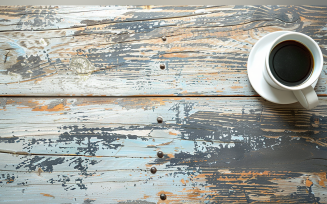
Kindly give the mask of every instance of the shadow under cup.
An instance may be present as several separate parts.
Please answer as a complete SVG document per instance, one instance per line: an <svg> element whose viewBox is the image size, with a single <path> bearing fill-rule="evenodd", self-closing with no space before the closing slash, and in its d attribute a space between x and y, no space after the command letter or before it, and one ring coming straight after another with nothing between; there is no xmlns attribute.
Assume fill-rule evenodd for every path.
<svg viewBox="0 0 327 204"><path fill-rule="evenodd" d="M266 65L268 69L269 75L275 84L270 84L279 89L298 90L302 89L309 86L315 82L318 78L322 70L323 61L321 52L319 47L315 41L308 36L300 33L289 33L283 35L277 39L275 41L271 47L267 56ZM273 82L269 80L268 80L268 82Z"/></svg>

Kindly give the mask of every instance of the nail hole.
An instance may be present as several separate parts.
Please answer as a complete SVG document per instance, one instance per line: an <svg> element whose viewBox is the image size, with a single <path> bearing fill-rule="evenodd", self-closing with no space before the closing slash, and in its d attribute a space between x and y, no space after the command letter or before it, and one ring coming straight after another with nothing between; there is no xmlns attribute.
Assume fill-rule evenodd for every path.
<svg viewBox="0 0 327 204"><path fill-rule="evenodd" d="M163 41L166 41L166 37L164 35L162 38Z"/></svg>
<svg viewBox="0 0 327 204"><path fill-rule="evenodd" d="M157 171L156 167L151 167L151 173L154 174L157 172Z"/></svg>
<svg viewBox="0 0 327 204"><path fill-rule="evenodd" d="M160 69L165 69L165 64L160 64Z"/></svg>
<svg viewBox="0 0 327 204"><path fill-rule="evenodd" d="M161 194L160 197L161 200L166 200L166 198L167 198L165 194Z"/></svg>
<svg viewBox="0 0 327 204"><path fill-rule="evenodd" d="M163 122L163 118L162 117L158 117L157 120L158 123L162 123Z"/></svg>
<svg viewBox="0 0 327 204"><path fill-rule="evenodd" d="M158 151L157 154L158 157L161 158L163 157L163 152L162 151Z"/></svg>

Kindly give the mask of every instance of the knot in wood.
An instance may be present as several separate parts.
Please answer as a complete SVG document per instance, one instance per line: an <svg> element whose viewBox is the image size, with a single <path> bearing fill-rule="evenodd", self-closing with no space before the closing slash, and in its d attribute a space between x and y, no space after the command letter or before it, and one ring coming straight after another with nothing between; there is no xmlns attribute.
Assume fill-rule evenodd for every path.
<svg viewBox="0 0 327 204"><path fill-rule="evenodd" d="M88 74L94 72L96 70L92 63L86 58L84 57L73 57L70 62L70 68L74 70L79 74Z"/></svg>

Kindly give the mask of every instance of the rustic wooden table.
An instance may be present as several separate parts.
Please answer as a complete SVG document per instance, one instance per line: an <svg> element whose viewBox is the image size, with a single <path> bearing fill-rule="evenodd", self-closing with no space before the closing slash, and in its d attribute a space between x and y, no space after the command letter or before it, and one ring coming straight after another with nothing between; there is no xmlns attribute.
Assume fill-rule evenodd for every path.
<svg viewBox="0 0 327 204"><path fill-rule="evenodd" d="M327 203L326 179L327 165L327 89L327 7L313 6L247 6L2 6L0 14L0 156L0 203L209 203L256 203L260 202L299 203ZM305 110L298 104L279 105L266 101L253 90L247 76L247 61L251 48L262 37L274 31L295 31L307 34L317 41L325 57L324 70L315 89L319 95L320 105L311 111ZM161 194L166 194L166 200L159 199ZM161 159L156 153L160 151L164 152ZM150 172L152 167L156 168L156 172Z"/></svg>

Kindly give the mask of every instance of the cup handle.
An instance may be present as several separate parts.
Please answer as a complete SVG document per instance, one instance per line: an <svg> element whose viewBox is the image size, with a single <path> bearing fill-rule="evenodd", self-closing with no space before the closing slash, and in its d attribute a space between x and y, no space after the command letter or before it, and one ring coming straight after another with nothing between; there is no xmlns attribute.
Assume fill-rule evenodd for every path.
<svg viewBox="0 0 327 204"><path fill-rule="evenodd" d="M307 109L311 109L317 106L318 104L318 99L317 95L312 86L310 86L306 88L301 90L297 90L293 91L294 94L297 99L302 106Z"/></svg>

